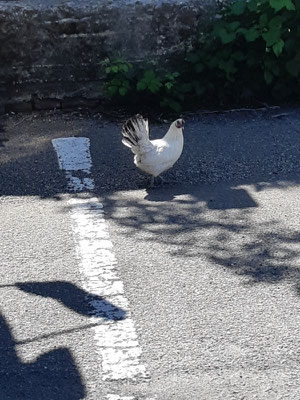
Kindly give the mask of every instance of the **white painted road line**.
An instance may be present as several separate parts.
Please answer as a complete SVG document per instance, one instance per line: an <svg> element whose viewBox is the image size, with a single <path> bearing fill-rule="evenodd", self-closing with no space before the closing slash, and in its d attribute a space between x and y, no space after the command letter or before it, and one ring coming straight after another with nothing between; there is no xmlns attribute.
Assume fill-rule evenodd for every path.
<svg viewBox="0 0 300 400"><path fill-rule="evenodd" d="M84 137L71 137L69 138L61 138L52 140L52 142L57 154L60 169L64 170L68 181L68 188L70 191L77 192L87 190L92 190L94 187L94 182L89 176L91 172L92 163L89 148L89 139ZM85 174L87 176L79 177L73 175L73 173L79 171Z"/></svg>
<svg viewBox="0 0 300 400"><path fill-rule="evenodd" d="M89 147L89 138L83 137L70 137L68 138L61 138L52 140L53 145L57 153L59 165L60 169L67 171L83 171L90 174L92 164Z"/></svg>
<svg viewBox="0 0 300 400"><path fill-rule="evenodd" d="M134 379L140 377L147 377L146 368L140 363L141 350L127 300L124 294L123 284L117 275L116 270L117 263L112 249L113 245L110 240L106 222L104 216L102 204L96 198L89 195L78 197L73 197L68 202L73 223L73 229L76 245L76 251L84 281L85 288L89 293L105 298L105 300L95 300L90 303L94 306L93 319L99 323L99 317L106 316L94 329L95 335L96 349L101 353L103 380ZM92 164L89 147L89 139L83 137L58 138L52 141L58 157L59 167L65 171L69 188L73 192L93 190L94 182L90 176ZM121 397L117 395L109 395L110 399L131 400L135 397ZM75 176L79 171L81 176Z"/></svg>

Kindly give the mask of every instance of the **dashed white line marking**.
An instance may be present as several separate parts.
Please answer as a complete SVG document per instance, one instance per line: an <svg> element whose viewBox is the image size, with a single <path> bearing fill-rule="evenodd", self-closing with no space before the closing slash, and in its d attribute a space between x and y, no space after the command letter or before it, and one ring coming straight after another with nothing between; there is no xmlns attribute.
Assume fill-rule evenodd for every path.
<svg viewBox="0 0 300 400"><path fill-rule="evenodd" d="M96 349L101 353L103 376L103 380L133 379L147 376L145 365L140 363L141 350L127 300L124 294L123 284L117 275L116 268L117 263L112 250L113 245L110 240L102 205L96 197L86 196L73 197L68 202L73 223L73 230L76 243L76 249L84 282L85 288L89 293L106 298L90 301L94 308L93 317L99 323L99 317L104 316L102 323L93 328L95 332ZM90 176L92 164L89 148L89 139L82 137L57 138L52 141L58 157L59 166L66 174L69 189L73 192L94 190L94 181ZM110 400L118 399L130 400L135 397L121 397L117 395L108 395Z"/></svg>
<svg viewBox="0 0 300 400"><path fill-rule="evenodd" d="M68 138L61 138L52 140L53 145L57 153L59 165L60 169L67 171L83 171L89 174L91 169L92 164L89 147L89 138L83 137L70 137Z"/></svg>
<svg viewBox="0 0 300 400"><path fill-rule="evenodd" d="M60 169L64 170L65 172L68 183L68 189L74 192L78 192L86 190L93 190L94 186L94 182L92 178L89 177L91 171L92 163L89 148L89 138L81 137L71 137L69 138L61 138L52 140L52 142L57 154ZM83 176L80 177L72 175L76 170L76 172L80 171Z"/></svg>

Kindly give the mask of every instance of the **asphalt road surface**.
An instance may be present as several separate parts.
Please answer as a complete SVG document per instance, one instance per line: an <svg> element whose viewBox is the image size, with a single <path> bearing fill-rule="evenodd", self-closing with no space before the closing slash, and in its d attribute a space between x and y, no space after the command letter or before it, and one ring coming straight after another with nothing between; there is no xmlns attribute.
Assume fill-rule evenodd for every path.
<svg viewBox="0 0 300 400"><path fill-rule="evenodd" d="M300 111L296 109L268 109L264 111L235 112L220 114L186 115L184 153L174 168L164 175L175 182L148 190L148 178L135 169L130 151L121 144L120 122L109 121L99 114L63 113L56 112L5 116L0 122L0 400L185 400L300 399L300 201ZM169 123L154 124L150 122L151 137L161 137L165 132Z"/></svg>

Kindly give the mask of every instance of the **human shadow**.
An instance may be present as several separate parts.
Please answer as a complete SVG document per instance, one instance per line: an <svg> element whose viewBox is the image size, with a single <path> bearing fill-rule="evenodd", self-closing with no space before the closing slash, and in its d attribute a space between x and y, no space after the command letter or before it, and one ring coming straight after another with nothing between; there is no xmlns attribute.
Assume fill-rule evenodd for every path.
<svg viewBox="0 0 300 400"><path fill-rule="evenodd" d="M9 325L2 314L0 314L0 368L1 372L0 379L0 399L25 400L78 400L85 397L85 387L75 363L70 352L67 348L58 348L41 355L36 361L28 363L23 363L17 355L15 346L17 344L11 333Z"/></svg>
<svg viewBox="0 0 300 400"><path fill-rule="evenodd" d="M91 294L69 282L63 281L53 281L49 282L17 282L13 285L25 292L44 297L48 297L56 300L60 303L72 310L82 315L89 316L93 315L99 318L104 318L108 320L115 320L115 321L124 319L126 315L125 311L99 296Z"/></svg>

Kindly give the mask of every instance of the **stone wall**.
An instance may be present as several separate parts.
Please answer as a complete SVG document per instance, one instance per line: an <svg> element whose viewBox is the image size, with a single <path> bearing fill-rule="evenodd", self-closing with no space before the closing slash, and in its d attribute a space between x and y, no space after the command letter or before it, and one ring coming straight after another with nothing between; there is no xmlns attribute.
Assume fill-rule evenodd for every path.
<svg viewBox="0 0 300 400"><path fill-rule="evenodd" d="M39 99L85 98L90 99L101 98L102 89L100 69L100 63L105 57L120 54L123 58L135 62L157 59L167 59L187 44L197 28L198 23L205 25L215 9L215 4L204 0L168 0L164 1L146 0L142 1L126 0L87 0L83 1L35 0L9 1L0 1L0 100L7 105L23 102L38 104Z"/></svg>

